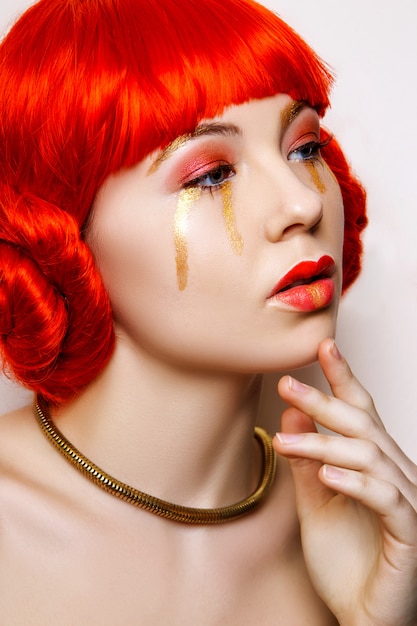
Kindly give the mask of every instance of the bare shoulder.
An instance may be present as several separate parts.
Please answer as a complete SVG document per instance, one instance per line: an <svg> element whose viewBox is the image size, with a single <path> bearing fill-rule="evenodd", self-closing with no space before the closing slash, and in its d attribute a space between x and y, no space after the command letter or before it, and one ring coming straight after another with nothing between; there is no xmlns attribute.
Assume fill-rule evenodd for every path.
<svg viewBox="0 0 417 626"><path fill-rule="evenodd" d="M0 485L6 480L13 480L17 483L26 482L29 478L32 482L36 475L36 470L40 465L43 469L49 455L45 454L45 443L34 415L32 406L28 405L0 416ZM2 492L0 486L0 498Z"/></svg>
<svg viewBox="0 0 417 626"><path fill-rule="evenodd" d="M8 542L11 535L15 535L19 528L21 539L36 520L51 503L62 501L64 489L60 488L60 480L64 486L67 482L62 479L62 474L67 468L56 463L56 452L42 434L33 411L30 405L0 416L0 543Z"/></svg>
<svg viewBox="0 0 417 626"><path fill-rule="evenodd" d="M43 444L31 405L0 416L0 528L3 533L7 518L15 508L18 501L27 499L28 492L36 483L36 477L44 475L43 468L44 460L40 454Z"/></svg>
<svg viewBox="0 0 417 626"><path fill-rule="evenodd" d="M335 621L312 590L302 557L291 477L285 459L279 459L276 481L264 504L255 512L233 524L210 528L180 528L111 496L88 481L60 456L43 435L34 416L31 406L0 417L0 613L4 624L28 623L45 625L78 623L104 626L116 623L137 624L138 614L143 618L143 623L164 624L226 624L244 626L256 623L268 626L275 624L308 624L333 626ZM21 581L24 581L26 604L21 601ZM167 562L183 575L173 577ZM279 595L279 614L277 618L277 595ZM165 599L163 607L160 601L162 594Z"/></svg>

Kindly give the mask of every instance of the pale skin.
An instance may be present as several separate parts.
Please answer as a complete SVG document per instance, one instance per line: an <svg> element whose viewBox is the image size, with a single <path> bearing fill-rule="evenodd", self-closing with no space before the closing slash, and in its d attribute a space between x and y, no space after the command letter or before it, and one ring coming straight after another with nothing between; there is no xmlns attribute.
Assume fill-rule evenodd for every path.
<svg viewBox="0 0 417 626"><path fill-rule="evenodd" d="M417 512L417 469L386 433L368 394L355 379L333 340L341 283L343 211L338 185L318 155L316 168L323 186L319 189L300 148L319 139L317 115L310 109L303 109L286 125L284 112L292 102L285 95L228 108L215 122L225 125L223 134L200 135L184 143L153 168L157 154L109 179L98 194L88 236L115 310L116 350L107 368L79 397L52 413L58 426L75 445L109 473L140 489L179 504L207 507L228 505L250 494L261 472L259 450L253 439L261 389L259 372L286 371L318 360L333 392L332 397L283 375L277 390L289 407L281 416L271 415L261 418L273 437L279 464L274 486L262 507L244 518L218 527L188 527L155 517L105 493L75 471L42 436L29 406L0 421L0 612L3 626L135 625L328 626L411 626L417 624ZM180 291L176 275L173 219L189 162L201 164L187 173L187 183L226 163L234 167L224 172L232 187L236 224L244 243L242 254L234 254L222 218L220 189L205 190L191 212L186 230L189 270L186 289ZM281 276L300 260L315 260L324 254L335 258L335 295L330 304L311 313L301 313L267 298ZM317 434L313 420L344 437ZM209 154L209 169L200 167Z"/></svg>

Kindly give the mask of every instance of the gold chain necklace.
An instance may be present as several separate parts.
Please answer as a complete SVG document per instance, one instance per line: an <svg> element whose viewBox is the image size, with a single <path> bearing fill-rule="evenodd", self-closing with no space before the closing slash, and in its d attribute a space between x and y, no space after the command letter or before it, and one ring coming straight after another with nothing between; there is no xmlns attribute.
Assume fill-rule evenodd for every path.
<svg viewBox="0 0 417 626"><path fill-rule="evenodd" d="M271 438L263 429L256 427L254 433L256 439L260 442L263 452L263 463L262 474L257 488L251 495L235 504L223 507L210 509L188 507L174 504L142 492L114 478L101 469L75 448L58 429L53 422L46 404L39 399L35 403L35 415L45 435L68 461L93 482L106 491L119 498L159 516L178 522L200 525L217 524L238 518L252 511L261 501L273 483L276 465L276 459L272 444Z"/></svg>

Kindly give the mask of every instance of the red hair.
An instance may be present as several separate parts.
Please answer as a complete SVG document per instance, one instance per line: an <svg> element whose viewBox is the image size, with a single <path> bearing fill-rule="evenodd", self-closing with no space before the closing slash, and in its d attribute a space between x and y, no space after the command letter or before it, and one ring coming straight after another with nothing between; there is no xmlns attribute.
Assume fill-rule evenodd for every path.
<svg viewBox="0 0 417 626"><path fill-rule="evenodd" d="M163 147L179 135L192 131L201 119L219 115L226 106L282 93L311 104L321 115L329 104L328 95L332 79L325 65L295 33L273 13L251 0L128 0L41 0L23 15L0 46L0 346L6 371L51 402L64 402L95 378L111 356L114 342L111 307L88 247L81 237L97 190L110 173L134 165L157 148ZM346 231L344 287L351 284L359 272L361 251L359 234L365 223L364 192L352 175L338 146L333 141L326 149L325 156L339 180L345 201Z"/></svg>

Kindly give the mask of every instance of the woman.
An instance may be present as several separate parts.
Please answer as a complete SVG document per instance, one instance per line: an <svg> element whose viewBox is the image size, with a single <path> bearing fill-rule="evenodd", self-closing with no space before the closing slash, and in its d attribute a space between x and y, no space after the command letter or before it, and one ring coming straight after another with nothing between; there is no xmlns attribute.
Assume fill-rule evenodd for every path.
<svg viewBox="0 0 417 626"><path fill-rule="evenodd" d="M339 294L355 280L360 268L360 233L365 224L363 190L353 177L336 143L319 125L328 102L331 75L314 54L280 19L251 1L137 0L41 0L16 25L1 46L1 175L1 343L5 369L37 394L36 404L1 420L1 612L4 624L337 624L416 624L417 470L385 432L369 397L352 375L333 341ZM299 368L318 359L332 388L333 399L285 375L277 388L288 405L274 443L276 466L269 436L255 428L263 373ZM345 437L317 435L312 419ZM276 416L270 416L269 433L277 430Z"/></svg>

